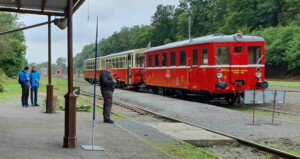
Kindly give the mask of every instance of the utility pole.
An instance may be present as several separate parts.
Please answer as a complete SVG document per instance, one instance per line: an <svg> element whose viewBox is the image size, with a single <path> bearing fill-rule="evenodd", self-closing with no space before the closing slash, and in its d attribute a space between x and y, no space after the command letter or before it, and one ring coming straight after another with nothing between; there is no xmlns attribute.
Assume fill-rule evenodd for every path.
<svg viewBox="0 0 300 159"><path fill-rule="evenodd" d="M188 26L189 24L188 29L188 33L189 41L191 41L191 19L192 11L191 7L189 3L186 4L188 4L187 13L189 17L188 18L188 24L189 22Z"/></svg>

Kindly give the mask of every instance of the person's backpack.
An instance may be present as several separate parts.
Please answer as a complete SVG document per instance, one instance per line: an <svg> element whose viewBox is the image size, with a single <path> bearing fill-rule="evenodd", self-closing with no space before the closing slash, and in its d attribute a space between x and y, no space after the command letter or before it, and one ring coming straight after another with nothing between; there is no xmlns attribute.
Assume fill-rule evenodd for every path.
<svg viewBox="0 0 300 159"><path fill-rule="evenodd" d="M19 84L23 84L22 83L20 80L20 73L19 76L18 80Z"/></svg>

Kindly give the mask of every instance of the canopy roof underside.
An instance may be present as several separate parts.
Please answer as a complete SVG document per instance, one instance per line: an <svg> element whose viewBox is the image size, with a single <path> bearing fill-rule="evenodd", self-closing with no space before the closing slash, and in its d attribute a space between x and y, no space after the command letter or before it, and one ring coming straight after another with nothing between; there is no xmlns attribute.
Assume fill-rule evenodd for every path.
<svg viewBox="0 0 300 159"><path fill-rule="evenodd" d="M68 6L68 0L0 0L0 11L4 11L22 13L41 14L51 15L55 15L60 16L58 15L64 16ZM73 9L78 9L80 6L85 0L73 0Z"/></svg>

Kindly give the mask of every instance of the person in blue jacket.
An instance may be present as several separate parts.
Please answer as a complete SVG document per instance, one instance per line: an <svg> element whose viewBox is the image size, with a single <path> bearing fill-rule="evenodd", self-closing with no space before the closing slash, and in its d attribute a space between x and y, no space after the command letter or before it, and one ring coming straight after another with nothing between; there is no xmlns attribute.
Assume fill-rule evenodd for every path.
<svg viewBox="0 0 300 159"><path fill-rule="evenodd" d="M26 65L19 75L19 83L21 84L22 92L21 100L22 102L22 107L28 107L28 103L29 91L29 80L30 80L27 75L28 71L29 71L29 67L27 66Z"/></svg>
<svg viewBox="0 0 300 159"><path fill-rule="evenodd" d="M32 69L28 76L30 80L29 84L29 88L31 88L31 89L30 93L31 92L30 96L31 100L31 105L34 106L40 106L37 104L38 98L38 91L39 83L40 79L41 79L39 74L36 70L36 66L32 66ZM34 95L34 100L33 98Z"/></svg>

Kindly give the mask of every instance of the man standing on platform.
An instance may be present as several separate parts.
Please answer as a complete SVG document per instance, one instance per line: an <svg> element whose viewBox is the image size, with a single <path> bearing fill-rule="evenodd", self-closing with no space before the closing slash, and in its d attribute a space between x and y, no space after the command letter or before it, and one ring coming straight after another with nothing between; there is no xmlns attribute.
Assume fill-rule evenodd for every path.
<svg viewBox="0 0 300 159"><path fill-rule="evenodd" d="M104 123L108 123L113 124L114 122L114 121L110 119L110 114L112 106L113 92L115 87L114 86L115 82L116 84L116 80L114 80L110 73L111 73L114 68L112 64L108 64L106 67L106 69L101 71L100 74L100 80L101 92L102 96L104 99L103 111Z"/></svg>
<svg viewBox="0 0 300 159"><path fill-rule="evenodd" d="M40 77L39 73L36 70L36 66L32 66L32 69L28 76L30 78L29 87L30 88L31 86L31 92L30 96L31 100L31 106L40 106L37 104L38 98L38 89L39 85ZM34 99L33 97L34 95Z"/></svg>
<svg viewBox="0 0 300 159"><path fill-rule="evenodd" d="M29 91L29 83L28 81L30 80L27 75L28 71L29 71L29 67L27 66L26 65L19 75L19 83L21 84L22 92L21 100L22 104L22 107L28 107L28 103Z"/></svg>

